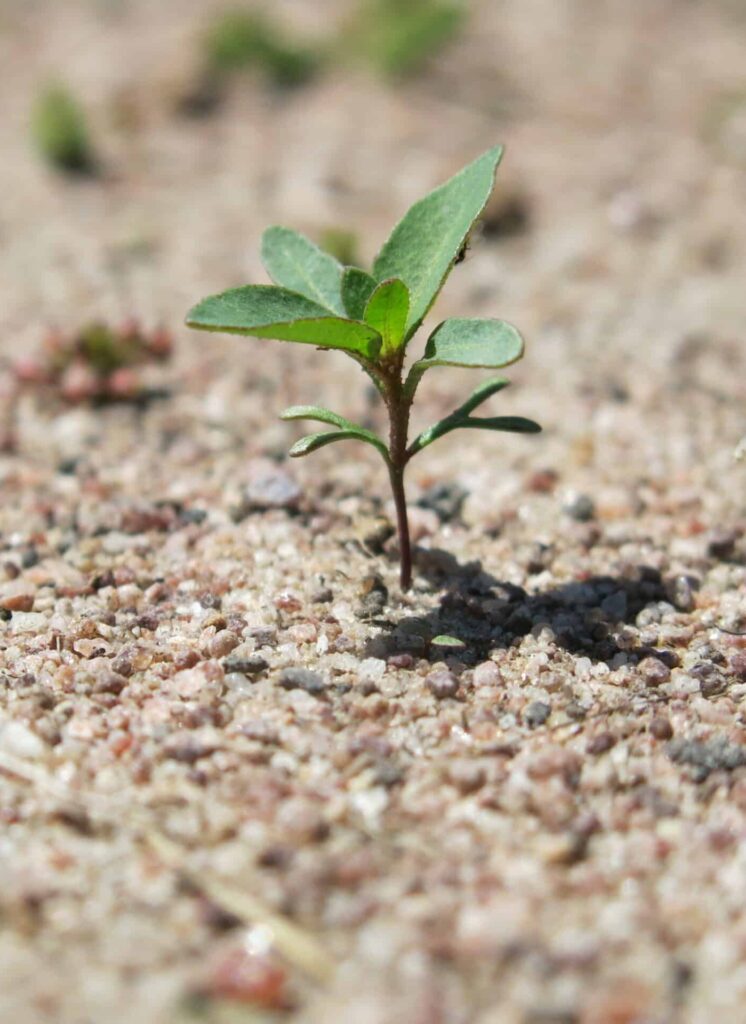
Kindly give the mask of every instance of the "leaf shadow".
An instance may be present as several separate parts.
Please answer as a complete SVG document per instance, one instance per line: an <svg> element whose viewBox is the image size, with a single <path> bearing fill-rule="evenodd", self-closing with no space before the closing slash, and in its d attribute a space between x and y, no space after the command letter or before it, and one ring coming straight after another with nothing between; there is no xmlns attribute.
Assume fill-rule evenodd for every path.
<svg viewBox="0 0 746 1024"><path fill-rule="evenodd" d="M366 655L381 658L403 652L435 662L455 654L463 663L472 664L485 659L494 648L506 648L538 627L549 626L558 646L573 654L610 664L620 652L630 653L630 641L619 642L623 625L634 623L641 610L651 603L668 600L660 572L648 566L641 566L622 576L598 575L532 593L517 585L498 579L483 568L480 562L460 563L448 552L432 549L418 552L418 569L431 585L443 591L435 608L421 615L411 615L385 625L366 645ZM432 640L442 635L458 638L465 647L456 649L434 644ZM638 658L661 653L652 648L637 646L632 654Z"/></svg>

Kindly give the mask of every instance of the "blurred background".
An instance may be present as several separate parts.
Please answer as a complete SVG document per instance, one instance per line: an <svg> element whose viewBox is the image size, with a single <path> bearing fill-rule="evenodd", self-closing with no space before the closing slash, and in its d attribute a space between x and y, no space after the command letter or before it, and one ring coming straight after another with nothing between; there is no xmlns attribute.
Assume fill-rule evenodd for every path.
<svg viewBox="0 0 746 1024"><path fill-rule="evenodd" d="M92 319L164 323L197 351L234 343L181 337L184 311L206 292L264 277L257 257L261 229L275 220L305 231L346 258L367 263L407 205L497 140L508 144L497 192L469 261L452 279L439 313L499 314L520 324L530 342L531 375L567 358L611 375L619 387L634 386L640 370L682 373L701 356L697 339L704 335L723 347L723 359L705 361L726 392L741 346L746 168L746 6L739 0L345 0L276 0L272 3L174 0L4 0L0 5L0 54L2 66L0 201L2 351L33 351L48 323L69 331ZM311 352L292 353L294 365L319 363ZM275 344L262 346L269 359L287 359Z"/></svg>

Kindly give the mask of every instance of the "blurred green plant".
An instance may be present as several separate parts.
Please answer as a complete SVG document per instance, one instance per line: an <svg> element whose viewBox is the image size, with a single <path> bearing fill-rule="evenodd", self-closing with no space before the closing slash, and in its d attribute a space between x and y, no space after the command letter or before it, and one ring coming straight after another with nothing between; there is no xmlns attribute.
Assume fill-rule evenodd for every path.
<svg viewBox="0 0 746 1024"><path fill-rule="evenodd" d="M348 229L336 227L327 227L320 232L319 243L321 249L333 256L340 263L346 265L356 265L358 261L358 239L356 233Z"/></svg>
<svg viewBox="0 0 746 1024"><path fill-rule="evenodd" d="M305 84L317 71L321 62L321 54L315 50L289 39L276 23L263 12L235 9L217 15L208 27L204 39L205 60L208 72L220 77L255 67L260 69L274 86L289 88Z"/></svg>
<svg viewBox="0 0 746 1024"><path fill-rule="evenodd" d="M55 329L49 331L39 352L20 357L13 363L13 372L18 384L29 388L54 390L61 398L72 404L94 401L104 402L139 400L147 390L142 372L147 365L168 360L172 351L171 333L161 327L149 332L132 319L118 327L97 321L87 324L71 335L66 335Z"/></svg>
<svg viewBox="0 0 746 1024"><path fill-rule="evenodd" d="M457 36L466 18L466 5L458 0L366 0L353 17L343 38L344 49L368 61L384 76L395 79L414 75L422 71L427 62Z"/></svg>
<svg viewBox="0 0 746 1024"><path fill-rule="evenodd" d="M475 417L474 410L510 383L504 378L491 378L476 389L456 410L408 442L410 412L422 376L433 367L500 368L519 360L523 354L524 340L512 325L497 319L447 318L429 335L423 356L405 369L406 348L435 301L453 267L460 262L467 241L491 194L503 147L492 148L435 191L416 203L396 226L374 261L372 272L343 264L298 233L283 227L268 227L262 240L262 258L274 285L247 285L204 299L188 313L187 324L198 329L289 341L344 351L365 370L386 406L389 420L389 441L324 407L294 406L281 413L284 420L315 420L333 428L304 436L290 448L291 457L301 457L338 441L355 439L375 447L387 466L396 510L403 590L411 584L412 559L404 483L405 468L414 456L441 437L459 428L534 433L541 429L535 421L516 416Z"/></svg>
<svg viewBox="0 0 746 1024"><path fill-rule="evenodd" d="M71 173L93 173L96 163L86 118L83 109L67 87L57 82L45 87L36 100L32 111L31 130L33 141L37 150L47 163L56 169Z"/></svg>

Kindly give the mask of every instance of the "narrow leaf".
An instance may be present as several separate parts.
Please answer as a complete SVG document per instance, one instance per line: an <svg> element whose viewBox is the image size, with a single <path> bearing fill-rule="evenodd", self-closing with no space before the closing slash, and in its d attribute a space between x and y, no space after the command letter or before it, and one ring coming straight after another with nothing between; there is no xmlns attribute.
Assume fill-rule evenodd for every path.
<svg viewBox="0 0 746 1024"><path fill-rule="evenodd" d="M290 229L276 226L267 229L263 234L261 251L262 261L275 284L300 294L320 304L331 311L342 316L347 315L341 296L343 267L334 257L326 253L304 236Z"/></svg>
<svg viewBox="0 0 746 1024"><path fill-rule="evenodd" d="M397 276L407 285L411 299L407 322L407 336L411 336L420 324L442 287L474 223L482 211L493 188L495 172L502 156L502 146L496 146L485 153L447 182L412 206L395 228L375 260L374 275L379 282Z"/></svg>
<svg viewBox="0 0 746 1024"><path fill-rule="evenodd" d="M482 418L467 418L458 424L459 427L475 428L518 433L534 434L542 431L541 425L528 418L516 416L506 416L502 417Z"/></svg>
<svg viewBox="0 0 746 1024"><path fill-rule="evenodd" d="M460 416L466 416L492 396L510 385L510 381L505 378L491 378L480 385L473 391L471 395L455 412Z"/></svg>
<svg viewBox="0 0 746 1024"><path fill-rule="evenodd" d="M322 407L310 406L294 406L285 410L280 414L280 418L287 421L291 420L310 419L333 425L345 431L346 436L353 436L360 440L370 444L377 448L384 458L388 459L388 452L384 441L373 432L355 424L340 415Z"/></svg>
<svg viewBox="0 0 746 1024"><path fill-rule="evenodd" d="M343 302L347 315L356 320L363 320L366 305L370 297L377 287L376 279L362 269L355 267L349 267L344 270L341 289Z"/></svg>
<svg viewBox="0 0 746 1024"><path fill-rule="evenodd" d="M359 322L336 317L323 307L300 294L278 287L259 285L247 285L207 298L195 306L187 316L187 325L195 328L311 344L324 348L345 350L375 360L381 345L380 336L369 326Z"/></svg>
<svg viewBox="0 0 746 1024"><path fill-rule="evenodd" d="M406 384L407 393L412 395L425 371L435 366L498 368L508 365L520 359L523 354L524 344L521 335L512 325L498 319L476 319L452 318L441 323L429 337L423 358L412 365Z"/></svg>
<svg viewBox="0 0 746 1024"><path fill-rule="evenodd" d="M469 428L520 433L537 433L541 431L541 426L534 421L523 417L506 416L504 417L478 418L460 415L460 409L447 417L423 431L412 443L407 451L410 458L443 436L457 429Z"/></svg>
<svg viewBox="0 0 746 1024"><path fill-rule="evenodd" d="M404 339L409 307L409 294L405 284L396 277L380 284L372 294L365 308L364 321L382 336L382 356L399 348Z"/></svg>
<svg viewBox="0 0 746 1024"><path fill-rule="evenodd" d="M288 453L292 457L302 457L336 441L349 440L359 440L372 442L358 430L352 429L350 430L333 430L306 435L293 444Z"/></svg>

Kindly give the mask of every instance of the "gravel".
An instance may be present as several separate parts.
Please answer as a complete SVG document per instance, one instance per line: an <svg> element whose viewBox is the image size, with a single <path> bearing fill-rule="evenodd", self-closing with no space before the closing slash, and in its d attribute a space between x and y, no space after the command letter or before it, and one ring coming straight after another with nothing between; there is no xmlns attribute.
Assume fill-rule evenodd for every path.
<svg viewBox="0 0 746 1024"><path fill-rule="evenodd" d="M742 105L732 91L744 72L743 32L726 3L676 5L580 4L475 3L466 34L418 77L391 87L366 70L325 73L303 90L272 92L252 72L232 83L209 113L187 119L173 111L200 68L194 50L217 3L41 3L9 5L0 37L2 84L2 359L35 349L50 322L71 331L87 318L161 320L175 329L176 351L160 396L138 406L74 407L28 389L11 419L19 447L0 456L0 917L0 1020L176 1024L204 1020L473 1024L739 1021L743 1015L746 636L746 467L733 459L746 408L744 267ZM244 280L263 280L258 243L266 223L286 223L315 237L332 225L353 227L366 265L405 205L496 139L508 142L494 224L453 273L434 316L504 316L526 335L526 356L483 414L534 415L546 428L538 438L465 430L439 441L409 466L407 480L417 546L414 589L400 595L385 469L373 450L340 444L292 462L283 455L304 427L276 419L284 406L316 401L377 430L385 424L353 361L308 347L178 331L186 310L199 297ZM26 137L29 105L51 68L81 97L102 159L99 179L71 182L41 165ZM425 377L413 415L417 431L447 415L484 377L440 369ZM274 6L292 34L324 34L347 16L349 4L298 2ZM302 931L302 946L270 941L267 911ZM319 945L333 970L308 971Z"/></svg>

